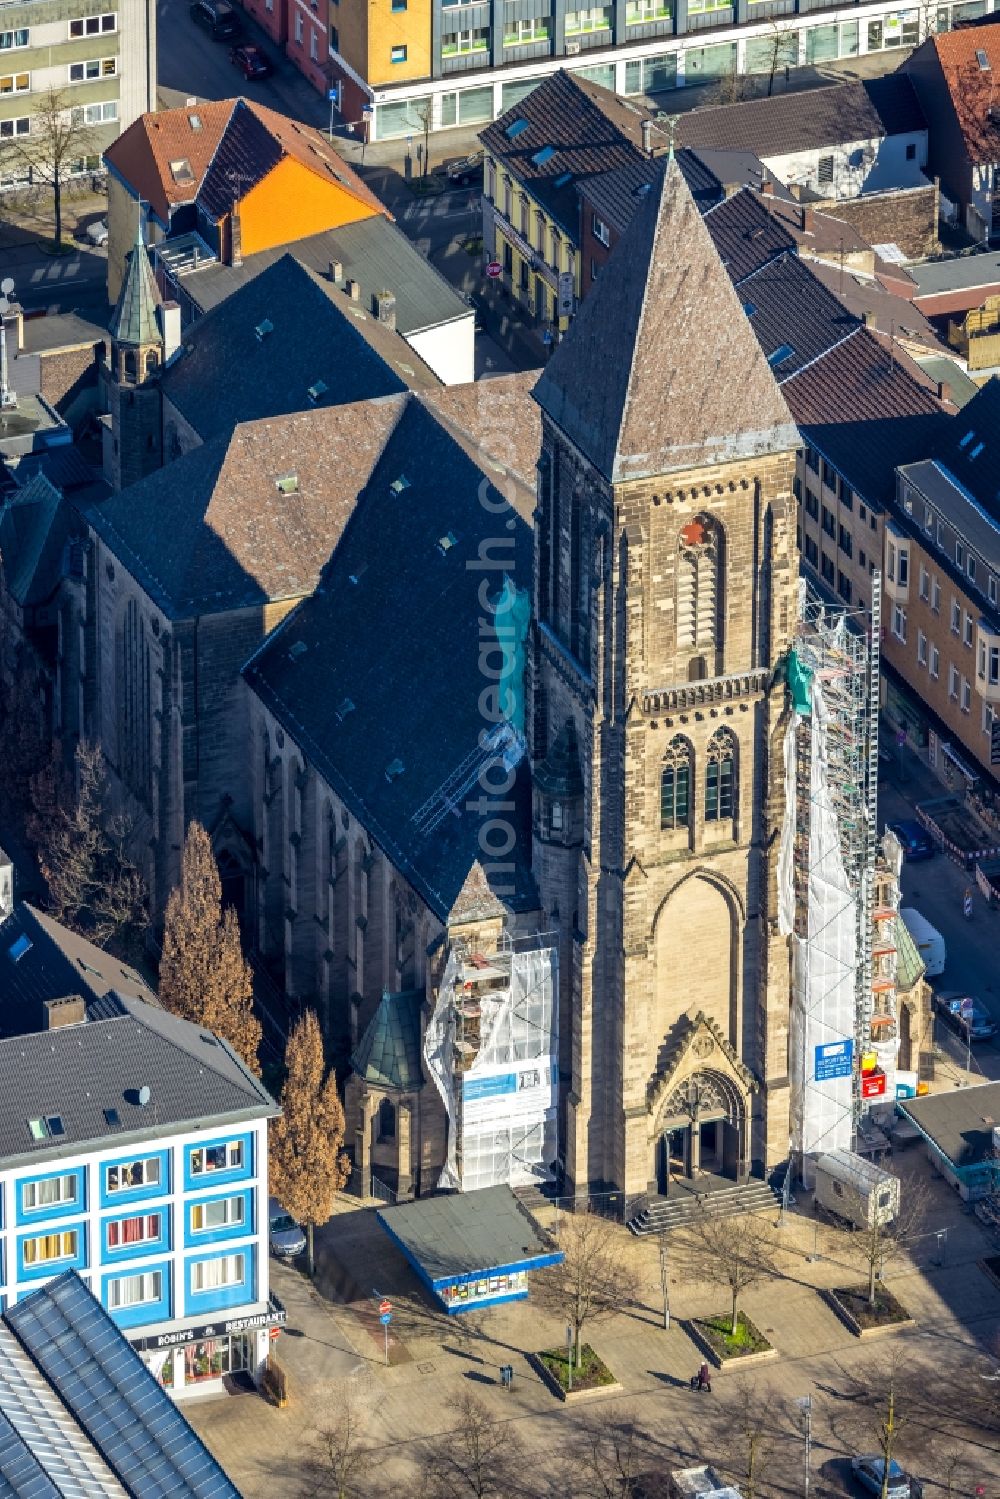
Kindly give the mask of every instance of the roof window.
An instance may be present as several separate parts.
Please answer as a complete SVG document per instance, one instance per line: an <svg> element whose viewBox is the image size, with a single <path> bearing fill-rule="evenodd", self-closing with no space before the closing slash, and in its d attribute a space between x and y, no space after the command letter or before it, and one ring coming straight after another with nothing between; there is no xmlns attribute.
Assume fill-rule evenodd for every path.
<svg viewBox="0 0 1000 1499"><path fill-rule="evenodd" d="M328 386L321 378L308 388L307 394L311 405L315 405L319 403L328 390Z"/></svg>
<svg viewBox="0 0 1000 1499"><path fill-rule="evenodd" d="M59 1138L65 1136L65 1128L61 1115L44 1116L28 1120L29 1131L33 1140L38 1142L51 1138Z"/></svg>
<svg viewBox="0 0 1000 1499"><path fill-rule="evenodd" d="M298 473L289 473L278 477L275 481L277 491L284 495L289 495L297 493L299 488Z"/></svg>
<svg viewBox="0 0 1000 1499"><path fill-rule="evenodd" d="M969 454L969 458L970 462L976 459L982 453L985 444L980 440L971 450Z"/></svg>
<svg viewBox="0 0 1000 1499"><path fill-rule="evenodd" d="M509 140L514 140L526 130L529 128L529 122L523 118L519 118L506 127L505 134Z"/></svg>
<svg viewBox="0 0 1000 1499"><path fill-rule="evenodd" d="M177 184L190 184L195 180L189 159L181 158L169 162L171 174Z"/></svg>
<svg viewBox="0 0 1000 1499"><path fill-rule="evenodd" d="M107 1126L114 1128L120 1126L121 1121L117 1108L108 1108L103 1111Z"/></svg>
<svg viewBox="0 0 1000 1499"><path fill-rule="evenodd" d="M975 434L974 429L970 429L961 439L959 443L959 449L965 449L974 438Z"/></svg>
<svg viewBox="0 0 1000 1499"><path fill-rule="evenodd" d="M572 172L561 172L554 180L554 186L558 188L564 186L572 180Z"/></svg>
<svg viewBox="0 0 1000 1499"><path fill-rule="evenodd" d="M793 346L783 342L767 359L768 364L772 369L776 369L794 355L795 351Z"/></svg>
<svg viewBox="0 0 1000 1499"><path fill-rule="evenodd" d="M987 72L991 71L991 65L988 56L984 49L976 49L975 55L978 66L981 72Z"/></svg>
<svg viewBox="0 0 1000 1499"><path fill-rule="evenodd" d="M266 318L256 325L254 330L256 338L261 342L274 331L274 324Z"/></svg>
<svg viewBox="0 0 1000 1499"><path fill-rule="evenodd" d="M390 491L397 496L410 487L410 482L404 474L402 474L390 484Z"/></svg>
<svg viewBox="0 0 1000 1499"><path fill-rule="evenodd" d="M752 318L755 314L757 310L756 306L752 301L748 301L743 304L743 309L748 318Z"/></svg>
<svg viewBox="0 0 1000 1499"><path fill-rule="evenodd" d="M30 938L26 934L21 933L7 951L12 962L16 963L30 950L33 945Z"/></svg>
<svg viewBox="0 0 1000 1499"><path fill-rule="evenodd" d="M199 113L188 114L188 119L189 125L192 131L197 132L202 129L202 121Z"/></svg>
<svg viewBox="0 0 1000 1499"><path fill-rule="evenodd" d="M532 155L532 160L535 165L541 166L548 162L555 154L555 148L551 145L546 145Z"/></svg>
<svg viewBox="0 0 1000 1499"><path fill-rule="evenodd" d="M404 762L398 758L394 758L385 769L385 778L390 783L401 776L405 769Z"/></svg>
<svg viewBox="0 0 1000 1499"><path fill-rule="evenodd" d="M349 697L345 697L340 703L335 711L335 715L339 722L343 722L348 715L355 710L355 704Z"/></svg>
<svg viewBox="0 0 1000 1499"><path fill-rule="evenodd" d="M437 546L442 555L446 555L457 543L458 537L450 531L438 539Z"/></svg>
<svg viewBox="0 0 1000 1499"><path fill-rule="evenodd" d="M297 660L307 652L308 646L306 642L302 641L296 641L290 647L288 653L289 658L293 661Z"/></svg>

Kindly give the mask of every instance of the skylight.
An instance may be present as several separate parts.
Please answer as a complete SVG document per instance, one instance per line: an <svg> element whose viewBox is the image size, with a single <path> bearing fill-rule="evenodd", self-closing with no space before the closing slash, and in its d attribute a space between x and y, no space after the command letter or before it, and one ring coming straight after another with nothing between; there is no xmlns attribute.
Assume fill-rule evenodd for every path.
<svg viewBox="0 0 1000 1499"><path fill-rule="evenodd" d="M520 118L507 127L505 133L509 140L513 140L529 128L529 122L522 118Z"/></svg>
<svg viewBox="0 0 1000 1499"><path fill-rule="evenodd" d="M984 49L977 49L975 54L978 65L981 72L986 72L991 71L991 65L988 56Z"/></svg>
<svg viewBox="0 0 1000 1499"><path fill-rule="evenodd" d="M32 943L30 939L27 935L22 933L14 942L8 950L8 954L12 962L16 963L32 948Z"/></svg>
<svg viewBox="0 0 1000 1499"><path fill-rule="evenodd" d="M265 318L260 323L256 325L254 330L256 338L261 342L274 331L274 325L270 320Z"/></svg>
<svg viewBox="0 0 1000 1499"><path fill-rule="evenodd" d="M543 165L551 159L555 154L555 148L550 145L546 145L532 155L532 160L535 165L539 166Z"/></svg>
<svg viewBox="0 0 1000 1499"><path fill-rule="evenodd" d="M779 346L768 358L767 362L772 369L776 369L794 355L795 351L791 345L786 343Z"/></svg>
<svg viewBox="0 0 1000 1499"><path fill-rule="evenodd" d="M104 1110L105 1121L109 1127L118 1127L121 1123L119 1114L117 1108L108 1108Z"/></svg>
<svg viewBox="0 0 1000 1499"><path fill-rule="evenodd" d="M355 704L349 697L345 697L340 703L335 711L335 715L341 723L348 715L355 710Z"/></svg>
<svg viewBox="0 0 1000 1499"><path fill-rule="evenodd" d="M410 482L404 474L402 474L390 484L390 491L397 496L410 487Z"/></svg>
<svg viewBox="0 0 1000 1499"><path fill-rule="evenodd" d="M752 318L758 309L752 301L748 301L743 304L743 309L748 318Z"/></svg>
<svg viewBox="0 0 1000 1499"><path fill-rule="evenodd" d="M277 477L275 482L278 492L284 495L290 495L298 492L298 477L296 473L290 473Z"/></svg>
<svg viewBox="0 0 1000 1499"><path fill-rule="evenodd" d="M457 537L451 530L443 536L439 538L437 545L442 554L445 555L457 544Z"/></svg>
<svg viewBox="0 0 1000 1499"><path fill-rule="evenodd" d="M390 762L385 771L385 777L390 783L402 775L405 768L404 763L401 759L397 758Z"/></svg>
<svg viewBox="0 0 1000 1499"><path fill-rule="evenodd" d="M320 379L310 386L307 392L308 398L311 404L316 405L327 392L328 388L324 381Z"/></svg>
<svg viewBox="0 0 1000 1499"><path fill-rule="evenodd" d="M572 172L561 172L554 180L554 187L562 187L572 180Z"/></svg>
<svg viewBox="0 0 1000 1499"><path fill-rule="evenodd" d="M28 1127L32 1139L39 1142L51 1138L59 1138L65 1136L65 1128L61 1115L44 1116L28 1120Z"/></svg>
<svg viewBox="0 0 1000 1499"><path fill-rule="evenodd" d="M307 652L308 646L306 642L300 641L296 641L290 647L288 653L290 659L294 661L298 659Z"/></svg>
<svg viewBox="0 0 1000 1499"><path fill-rule="evenodd" d="M188 116L189 125L192 131L196 132L202 130L202 121L200 115L195 113Z"/></svg>
<svg viewBox="0 0 1000 1499"><path fill-rule="evenodd" d="M970 461L976 460L981 453L984 447L984 443L980 441L972 449L969 454Z"/></svg>
<svg viewBox="0 0 1000 1499"><path fill-rule="evenodd" d="M176 183L193 183L195 178L188 158L172 160L169 164L171 173Z"/></svg>
<svg viewBox="0 0 1000 1499"><path fill-rule="evenodd" d="M959 443L960 450L966 448L970 442L974 439L975 435L974 429L970 429L961 439Z"/></svg>

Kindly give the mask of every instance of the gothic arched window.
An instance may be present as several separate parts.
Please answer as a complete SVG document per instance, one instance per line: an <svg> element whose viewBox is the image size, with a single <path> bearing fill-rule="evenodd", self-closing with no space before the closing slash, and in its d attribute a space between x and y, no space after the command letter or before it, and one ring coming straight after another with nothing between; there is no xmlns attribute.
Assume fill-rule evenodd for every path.
<svg viewBox="0 0 1000 1499"><path fill-rule="evenodd" d="M684 526L680 532L677 571L677 642L680 649L717 644L720 632L718 627L721 536L716 522L706 515L698 515Z"/></svg>
<svg viewBox="0 0 1000 1499"><path fill-rule="evenodd" d="M688 826L690 817L692 757L690 744L682 736L676 736L669 744L663 759L661 774L660 797L661 829L673 829Z"/></svg>
<svg viewBox="0 0 1000 1499"><path fill-rule="evenodd" d="M734 816L736 788L737 748L735 738L729 730L723 728L716 732L707 748L705 775L705 822L728 820Z"/></svg>
<svg viewBox="0 0 1000 1499"><path fill-rule="evenodd" d="M144 800L148 798L151 788L151 664L145 624L136 600L130 599L125 609L119 640L119 710L118 715L120 773L129 789Z"/></svg>
<svg viewBox="0 0 1000 1499"><path fill-rule="evenodd" d="M124 354L124 373L126 378L133 380L137 378L138 367L136 353L132 350L126 350Z"/></svg>
<svg viewBox="0 0 1000 1499"><path fill-rule="evenodd" d="M158 357L155 351L150 350L146 353L145 360L145 372L148 377L157 369Z"/></svg>
<svg viewBox="0 0 1000 1499"><path fill-rule="evenodd" d="M395 1140L396 1135L396 1110L394 1105L388 1097L383 1097L378 1107L378 1140L383 1141Z"/></svg>

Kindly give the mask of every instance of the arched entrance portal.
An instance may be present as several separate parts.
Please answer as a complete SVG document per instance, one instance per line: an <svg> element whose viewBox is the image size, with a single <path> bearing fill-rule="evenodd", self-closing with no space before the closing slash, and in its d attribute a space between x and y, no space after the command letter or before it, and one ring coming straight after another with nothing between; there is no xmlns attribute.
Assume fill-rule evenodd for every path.
<svg viewBox="0 0 1000 1499"><path fill-rule="evenodd" d="M655 1139L655 1174L659 1192L668 1194L671 1181L709 1175L727 1176L736 1181L743 1181L747 1174L747 1121L745 1101L737 1084L723 1073L704 1068L678 1085L666 1098L660 1110Z"/></svg>

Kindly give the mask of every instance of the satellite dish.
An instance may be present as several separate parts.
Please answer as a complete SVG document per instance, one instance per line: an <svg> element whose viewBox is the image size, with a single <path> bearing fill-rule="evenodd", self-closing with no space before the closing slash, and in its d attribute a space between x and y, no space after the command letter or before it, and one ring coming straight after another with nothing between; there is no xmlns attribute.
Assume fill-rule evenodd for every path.
<svg viewBox="0 0 1000 1499"><path fill-rule="evenodd" d="M14 279L8 276L3 279L0 283L0 290L5 296L9 296L14 290Z"/></svg>
<svg viewBox="0 0 1000 1499"><path fill-rule="evenodd" d="M148 1085L143 1085L138 1091L138 1101L139 1105L144 1107L150 1102L151 1096L151 1091Z"/></svg>

